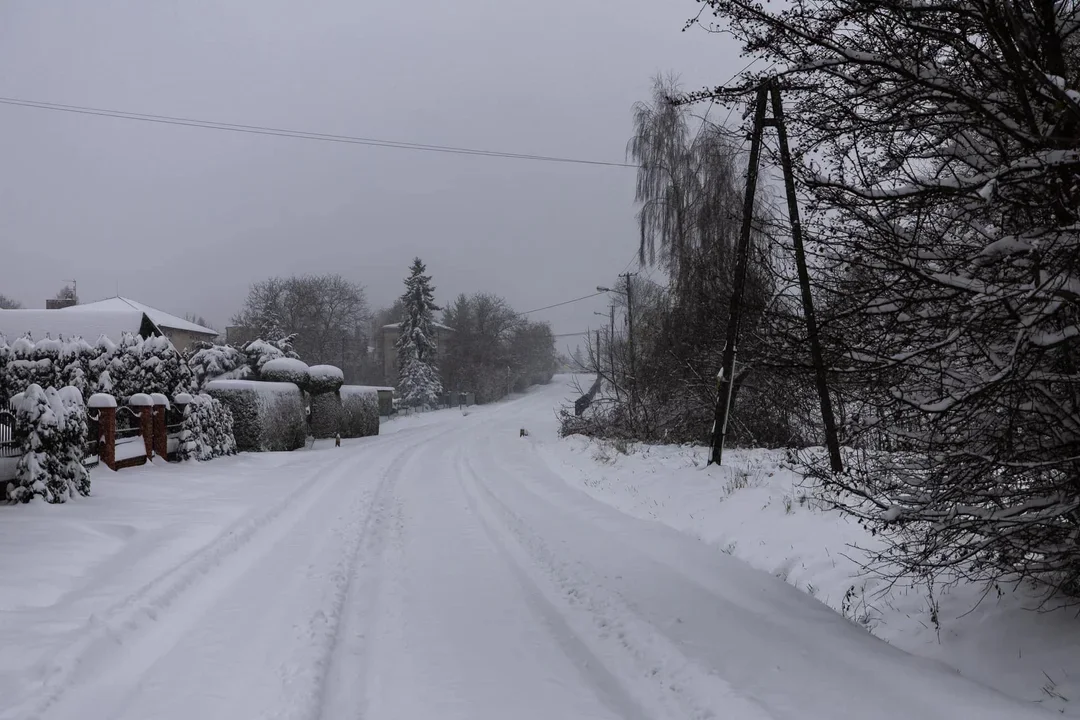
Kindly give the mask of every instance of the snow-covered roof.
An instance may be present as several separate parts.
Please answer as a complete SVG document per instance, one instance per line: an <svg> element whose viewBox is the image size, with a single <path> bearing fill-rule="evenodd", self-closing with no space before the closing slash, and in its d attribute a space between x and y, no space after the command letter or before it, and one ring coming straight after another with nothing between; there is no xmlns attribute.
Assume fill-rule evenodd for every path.
<svg viewBox="0 0 1080 720"><path fill-rule="evenodd" d="M179 330L199 334L216 336L220 334L215 330L197 324L176 316L124 297L117 296L103 300L65 308L61 312L68 312L73 310L104 311L126 310L133 309L145 314L152 322L160 328L167 328L173 330Z"/></svg>
<svg viewBox="0 0 1080 720"><path fill-rule="evenodd" d="M28 334L36 340L47 338L57 339L61 337L68 339L78 336L91 343L103 335L118 343L124 332L139 334L143 333L145 315L142 311L129 307L113 310L84 311L80 305L62 310L21 309L17 310L0 310L0 333L10 343Z"/></svg>
<svg viewBox="0 0 1080 720"><path fill-rule="evenodd" d="M432 325L437 328L453 332L456 331L452 328L437 322L433 322ZM401 323L395 323L391 324L383 325L383 329L396 329L400 328Z"/></svg>

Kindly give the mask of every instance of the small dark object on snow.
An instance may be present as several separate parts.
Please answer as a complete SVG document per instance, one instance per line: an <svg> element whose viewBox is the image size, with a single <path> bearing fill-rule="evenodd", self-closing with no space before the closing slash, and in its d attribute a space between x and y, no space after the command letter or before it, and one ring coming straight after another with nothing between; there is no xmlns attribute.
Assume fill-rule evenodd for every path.
<svg viewBox="0 0 1080 720"><path fill-rule="evenodd" d="M336 447L340 447L341 443L341 438L340 433L336 433L338 434L335 434L335 445Z"/></svg>
<svg viewBox="0 0 1080 720"><path fill-rule="evenodd" d="M528 436L528 432L525 428L521 428L520 431L519 437L524 437Z"/></svg>

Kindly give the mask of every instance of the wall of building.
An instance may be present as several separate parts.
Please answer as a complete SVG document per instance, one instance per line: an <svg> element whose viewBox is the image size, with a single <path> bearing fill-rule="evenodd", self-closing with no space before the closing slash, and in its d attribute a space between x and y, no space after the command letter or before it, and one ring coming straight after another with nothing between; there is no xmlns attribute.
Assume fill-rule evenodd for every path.
<svg viewBox="0 0 1080 720"><path fill-rule="evenodd" d="M203 334L199 334L183 330L168 328L161 328L166 337L170 340L175 348L180 352L184 352L193 345L196 341L214 341L216 336L210 336Z"/></svg>

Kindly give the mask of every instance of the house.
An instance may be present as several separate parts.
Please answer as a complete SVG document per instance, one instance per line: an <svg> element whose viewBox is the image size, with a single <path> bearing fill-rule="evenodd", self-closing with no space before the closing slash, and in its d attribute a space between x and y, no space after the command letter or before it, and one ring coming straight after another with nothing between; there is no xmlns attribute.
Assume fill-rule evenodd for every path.
<svg viewBox="0 0 1080 720"><path fill-rule="evenodd" d="M393 387L397 385L397 350L396 346L400 331L400 322L382 326L376 337L376 353L382 368L383 382L388 386ZM447 326L437 323L433 323L436 335L436 344L439 351L445 348L455 330Z"/></svg>
<svg viewBox="0 0 1080 720"><path fill-rule="evenodd" d="M117 296L100 301L73 306L56 312L65 313L74 313L115 312L132 310L142 313L144 317L166 337L170 340L176 349L182 353L198 341L214 342L219 334L216 330L195 323L124 297Z"/></svg>
<svg viewBox="0 0 1080 720"><path fill-rule="evenodd" d="M48 337L56 339L80 337L93 344L102 334L118 344L125 332L145 337L164 335L182 352L197 340L214 340L218 332L125 298L118 297L97 302L57 309L0 310L0 333L10 342L27 334L38 340Z"/></svg>

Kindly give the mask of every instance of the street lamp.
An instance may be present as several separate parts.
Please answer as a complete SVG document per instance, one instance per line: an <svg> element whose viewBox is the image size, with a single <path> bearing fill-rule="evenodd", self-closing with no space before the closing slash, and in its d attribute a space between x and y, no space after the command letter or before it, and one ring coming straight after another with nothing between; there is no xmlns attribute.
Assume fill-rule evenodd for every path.
<svg viewBox="0 0 1080 720"><path fill-rule="evenodd" d="M598 292L613 292L624 295L627 295L627 293L623 291L606 287L601 286L597 286L596 288Z"/></svg>

